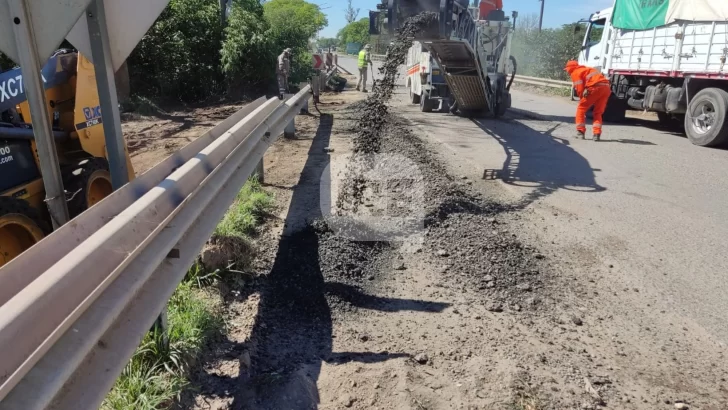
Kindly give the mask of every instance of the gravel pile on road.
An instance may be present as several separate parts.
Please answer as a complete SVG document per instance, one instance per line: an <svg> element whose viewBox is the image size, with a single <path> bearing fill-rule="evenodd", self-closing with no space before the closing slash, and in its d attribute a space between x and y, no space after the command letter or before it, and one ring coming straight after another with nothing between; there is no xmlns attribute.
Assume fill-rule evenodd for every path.
<svg viewBox="0 0 728 410"><path fill-rule="evenodd" d="M425 247L439 266L443 279L447 278L458 286L474 287L487 296L496 311L505 305L516 311L537 306L539 302L535 293L542 285L537 253L524 247L513 235L500 228L495 218L497 214L506 210L501 206L488 202L472 192L466 181L453 179L434 154L430 152L425 142L416 137L409 129L407 122L390 114L387 104L391 98L400 67L404 62L415 33L429 27L436 15L432 13L424 13L407 20L397 40L389 47L387 59L380 70L383 75L367 99L356 107L360 116L354 141L354 155L337 202L338 207L345 212L358 213L360 204L365 200L367 187L372 181L366 177L376 162L374 154L389 154L414 163L418 174L410 179L416 183L397 194L399 198L416 198L418 189L426 191L419 194L424 217ZM397 215L397 210L388 209L389 216Z"/></svg>
<svg viewBox="0 0 728 410"><path fill-rule="evenodd" d="M415 35L431 25L437 18L436 13L422 13L405 21L396 38L387 51L387 58L380 69L383 79L377 81L366 101L353 108L357 111L359 118L356 127L357 133L354 139L354 154L344 184L337 201L337 206L341 209L356 212L362 197L362 192L366 184L363 174L371 168L371 154L380 153L384 130L387 124L389 111L387 104L391 98L399 72L399 67L404 64L408 51L412 44Z"/></svg>
<svg viewBox="0 0 728 410"><path fill-rule="evenodd" d="M409 130L405 121L390 116L382 144L382 152L389 152L404 156L417 164L425 182L424 207L426 214L425 224L426 229L425 250L430 254L443 278L452 282L457 286L465 286L486 296L492 309L499 310L506 308L516 311L535 308L540 302L538 292L543 286L541 262L542 256L535 251L522 245L514 235L503 228L498 222L498 214L510 210L503 205L488 201L473 191L466 179L452 177L427 145Z"/></svg>

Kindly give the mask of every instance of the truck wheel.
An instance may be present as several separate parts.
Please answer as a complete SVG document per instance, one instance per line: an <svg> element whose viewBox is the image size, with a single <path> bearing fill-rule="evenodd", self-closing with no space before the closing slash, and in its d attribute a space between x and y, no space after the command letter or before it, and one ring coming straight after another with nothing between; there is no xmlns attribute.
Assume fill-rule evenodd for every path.
<svg viewBox="0 0 728 410"><path fill-rule="evenodd" d="M413 92L410 84L409 89L409 96L412 104L420 104L421 97Z"/></svg>
<svg viewBox="0 0 728 410"><path fill-rule="evenodd" d="M498 117L504 116L508 108L510 108L511 104L511 97L510 93L506 92L501 98L501 102L496 104L495 111L495 116Z"/></svg>
<svg viewBox="0 0 728 410"><path fill-rule="evenodd" d="M603 115L604 121L616 123L620 123L625 121L626 117L627 105L625 101L618 98L612 93L610 96L606 109Z"/></svg>
<svg viewBox="0 0 728 410"><path fill-rule="evenodd" d="M9 262L16 257L39 241L50 231L37 210L30 206L27 201L10 197L0 197L0 267Z"/></svg>
<svg viewBox="0 0 728 410"><path fill-rule="evenodd" d="M685 118L685 130L688 138L694 145L709 147L719 146L728 140L728 123L726 119L728 108L728 92L721 89L713 88L706 88L697 93L690 103Z"/></svg>
<svg viewBox="0 0 728 410"><path fill-rule="evenodd" d="M431 100L429 95L430 95L428 91L423 91L420 101L420 108L422 112L432 112L432 100Z"/></svg>
<svg viewBox="0 0 728 410"><path fill-rule="evenodd" d="M82 160L75 166L66 172L64 179L64 185L68 198L68 205L69 213L72 218L77 216L87 209L100 201L113 192L108 164L107 160L100 158L92 158Z"/></svg>

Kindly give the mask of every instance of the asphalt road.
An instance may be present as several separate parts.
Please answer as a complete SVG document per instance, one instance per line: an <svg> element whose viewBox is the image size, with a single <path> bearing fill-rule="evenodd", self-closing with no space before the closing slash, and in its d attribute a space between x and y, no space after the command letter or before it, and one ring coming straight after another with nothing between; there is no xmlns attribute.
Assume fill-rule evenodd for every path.
<svg viewBox="0 0 728 410"><path fill-rule="evenodd" d="M358 78L359 74L357 58L352 56L339 55L338 60L338 65ZM373 63L374 79L380 79L383 77L379 72L379 68L381 67L380 62L374 60ZM371 89L372 85L372 73L371 68L369 72L368 84L368 88Z"/></svg>
<svg viewBox="0 0 728 410"><path fill-rule="evenodd" d="M455 162L483 179L496 181L525 209L534 210L538 217L533 229L548 231L547 238L565 251L606 267L613 276L614 288L640 290L639 297L656 309L665 309L699 327L720 342L728 342L728 186L725 182L728 151L693 146L680 134L660 129L655 122L636 119L625 125L606 125L602 142L575 140L573 121L575 106L565 99L513 92L513 110L503 119L470 120L446 114L424 114L405 102L404 92L401 87L394 105L427 137L451 151Z"/></svg>

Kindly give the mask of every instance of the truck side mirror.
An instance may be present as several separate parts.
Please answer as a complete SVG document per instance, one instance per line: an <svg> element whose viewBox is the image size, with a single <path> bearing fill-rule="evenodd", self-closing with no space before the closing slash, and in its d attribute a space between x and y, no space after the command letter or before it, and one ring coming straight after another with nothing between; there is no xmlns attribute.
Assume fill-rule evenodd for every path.
<svg viewBox="0 0 728 410"><path fill-rule="evenodd" d="M581 25L577 24L574 27L573 33L575 34L579 34L577 33L581 32Z"/></svg>

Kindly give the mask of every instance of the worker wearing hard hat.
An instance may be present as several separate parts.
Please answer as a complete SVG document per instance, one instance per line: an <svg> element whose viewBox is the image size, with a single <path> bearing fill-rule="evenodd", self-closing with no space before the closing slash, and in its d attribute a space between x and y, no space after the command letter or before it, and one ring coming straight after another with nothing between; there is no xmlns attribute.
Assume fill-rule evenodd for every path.
<svg viewBox="0 0 728 410"><path fill-rule="evenodd" d="M586 131L586 113L593 105L593 140L597 141L601 140L603 116L606 109L608 101L611 95L611 90L609 80L598 70L594 68L579 65L578 62L572 60L567 62L564 70L571 76L576 93L580 98L579 104L577 108L576 117L577 138L584 139Z"/></svg>
<svg viewBox="0 0 728 410"><path fill-rule="evenodd" d="M367 44L360 52L358 56L359 80L356 89L358 91L368 92L366 88L367 86L367 74L368 66L373 65L370 54L371 45Z"/></svg>
<svg viewBox="0 0 728 410"><path fill-rule="evenodd" d="M288 77L290 74L290 58L292 49L286 48L278 57L276 70L278 82L279 94L279 98L283 99L283 95L289 93L288 81Z"/></svg>

